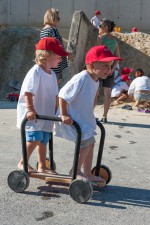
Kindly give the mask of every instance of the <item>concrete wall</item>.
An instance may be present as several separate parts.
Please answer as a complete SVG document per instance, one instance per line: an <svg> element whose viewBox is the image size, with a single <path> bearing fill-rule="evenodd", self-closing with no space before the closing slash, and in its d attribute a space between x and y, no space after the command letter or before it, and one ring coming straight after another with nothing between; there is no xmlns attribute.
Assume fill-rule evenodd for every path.
<svg viewBox="0 0 150 225"><path fill-rule="evenodd" d="M150 0L100 0L41 0L0 0L0 25L25 26L42 26L43 20L43 15L47 8L51 7L58 8L61 14L61 21L60 26L64 28L70 28L73 12L80 10L84 11L87 16L91 18L95 9L100 9L102 13L102 18L108 18L114 20L118 26L120 26L122 30L128 30L130 31L133 26L137 27L139 31L149 31L150 29L149 25L150 17L150 12L149 14L150 6Z"/></svg>

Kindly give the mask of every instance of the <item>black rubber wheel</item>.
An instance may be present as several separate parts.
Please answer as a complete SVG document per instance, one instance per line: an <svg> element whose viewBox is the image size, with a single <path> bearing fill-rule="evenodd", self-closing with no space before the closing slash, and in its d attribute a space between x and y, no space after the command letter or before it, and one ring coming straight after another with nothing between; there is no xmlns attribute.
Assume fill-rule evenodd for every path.
<svg viewBox="0 0 150 225"><path fill-rule="evenodd" d="M16 101L17 100L15 96L11 96L10 99L10 101Z"/></svg>
<svg viewBox="0 0 150 225"><path fill-rule="evenodd" d="M71 197L75 202L80 203L84 203L86 202L91 198L93 194L93 190L92 186L88 181L80 180L75 180L73 181L72 181L69 187L69 193Z"/></svg>
<svg viewBox="0 0 150 225"><path fill-rule="evenodd" d="M9 174L7 182L8 182L8 185L14 192L19 193L23 192L29 185L29 177L27 173L26 175L26 173L22 171L16 170L17 171L13 171Z"/></svg>
<svg viewBox="0 0 150 225"><path fill-rule="evenodd" d="M112 174L110 169L108 169L110 168L105 165L101 165L99 171L99 176L103 178L104 179L105 179L107 185L111 180L112 178ZM92 170L92 174L95 175L96 167L96 165Z"/></svg>

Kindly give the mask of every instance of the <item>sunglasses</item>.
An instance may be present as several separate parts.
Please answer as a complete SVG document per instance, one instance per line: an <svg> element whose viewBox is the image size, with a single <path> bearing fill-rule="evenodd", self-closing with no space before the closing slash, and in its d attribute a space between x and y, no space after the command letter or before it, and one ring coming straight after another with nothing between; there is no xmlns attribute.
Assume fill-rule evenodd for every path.
<svg viewBox="0 0 150 225"><path fill-rule="evenodd" d="M106 27L106 25L102 24L100 24L99 27L101 28L102 27Z"/></svg>

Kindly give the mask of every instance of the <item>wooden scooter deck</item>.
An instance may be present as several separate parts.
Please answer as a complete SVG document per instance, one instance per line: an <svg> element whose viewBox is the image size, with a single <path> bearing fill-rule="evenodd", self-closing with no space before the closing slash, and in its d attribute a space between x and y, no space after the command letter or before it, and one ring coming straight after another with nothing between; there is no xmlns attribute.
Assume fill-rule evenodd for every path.
<svg viewBox="0 0 150 225"><path fill-rule="evenodd" d="M35 172L31 173L30 172L29 177L41 179L49 182L56 183L70 184L71 182L71 176L62 174L55 174L39 173L33 173Z"/></svg>

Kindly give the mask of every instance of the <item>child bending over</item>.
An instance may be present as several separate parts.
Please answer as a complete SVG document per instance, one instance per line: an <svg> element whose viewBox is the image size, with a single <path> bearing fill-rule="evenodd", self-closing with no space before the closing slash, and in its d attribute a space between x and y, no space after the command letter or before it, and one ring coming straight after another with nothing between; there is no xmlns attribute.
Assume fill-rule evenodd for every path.
<svg viewBox="0 0 150 225"><path fill-rule="evenodd" d="M100 177L93 176L91 172L93 158L93 154L95 141L96 120L94 114L94 108L96 101L97 92L99 87L99 78L105 79L110 74L112 63L116 60L122 60L119 58L114 56L106 46L95 46L90 49L87 54L85 61L86 65L86 69L79 73L73 76L73 78L60 90L59 95L59 99L60 113L62 120L64 124L56 124L56 135L64 137L69 140L76 141L74 134L72 126L67 126L72 124L73 120L77 122L81 129L82 135L81 139L80 152L78 164L77 174L78 174L77 178L81 178L84 177L91 181L93 181L105 183L105 180ZM70 176L72 173L72 168L70 171Z"/></svg>

